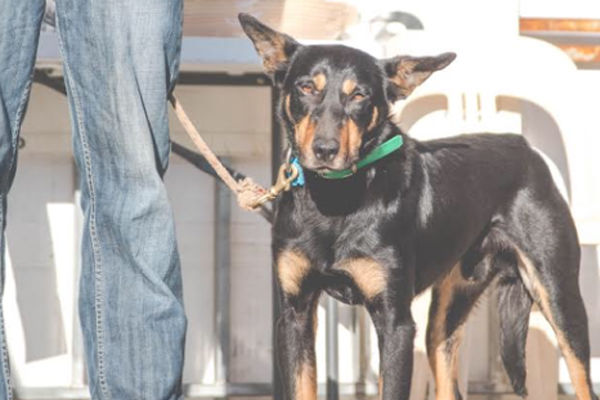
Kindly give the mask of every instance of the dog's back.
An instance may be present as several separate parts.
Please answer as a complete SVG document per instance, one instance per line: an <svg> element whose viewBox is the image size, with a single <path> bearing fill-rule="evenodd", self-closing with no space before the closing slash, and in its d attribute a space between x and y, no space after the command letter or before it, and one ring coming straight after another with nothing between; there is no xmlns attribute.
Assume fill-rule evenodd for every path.
<svg viewBox="0 0 600 400"><path fill-rule="evenodd" d="M419 291L432 284L439 274L440 269L447 270L473 245L473 239L481 236L505 211L507 205L520 189L526 184L528 168L534 153L522 136L510 134L472 134L417 143L415 147L422 176L416 183L419 187L419 199L416 216L417 234L417 257L418 261L417 276L417 287Z"/></svg>

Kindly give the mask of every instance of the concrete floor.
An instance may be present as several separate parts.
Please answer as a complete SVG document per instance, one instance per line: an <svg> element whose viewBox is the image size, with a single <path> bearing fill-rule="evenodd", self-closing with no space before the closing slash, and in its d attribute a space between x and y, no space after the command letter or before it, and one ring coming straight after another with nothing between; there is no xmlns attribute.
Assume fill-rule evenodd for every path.
<svg viewBox="0 0 600 400"><path fill-rule="evenodd" d="M518 396L512 395L469 395L468 400L524 400ZM558 400L576 400L574 396L564 395L559 395ZM537 400L535 399L529 399L532 400ZM543 400L542 398L538 400Z"/></svg>
<svg viewBox="0 0 600 400"><path fill-rule="evenodd" d="M468 400L524 400L518 396L510 395L469 395ZM227 400L272 400L272 398L266 397L232 397ZM378 400L378 398L376 397L365 398L361 397L356 398L352 397L341 397L341 400ZM574 396L563 395L559 395L558 400L577 400ZM205 398L188 398L185 400L212 400ZM325 397L319 397L319 400L325 400ZM82 400L90 400L88 399L79 399ZM222 400L220 399L211 399L214 400ZM529 399L532 400L537 400L535 399Z"/></svg>
<svg viewBox="0 0 600 400"><path fill-rule="evenodd" d="M476 395L472 394L468 396L468 400L524 400L518 396L512 395ZM272 400L272 397L231 397L227 400ZM342 396L339 400L378 400L378 397L358 397ZM558 400L576 400L575 396L563 395L559 395ZM188 398L185 400L222 400L220 399L193 398ZM325 400L325 397L321 396L318 400ZM544 399L528 399L531 400L546 400ZM81 400L88 400L86 399L78 399Z"/></svg>
<svg viewBox="0 0 600 400"><path fill-rule="evenodd" d="M524 400L518 396L512 395L478 395L470 394L467 400ZM272 400L272 398L268 397L230 397L229 400ZM360 397L342 396L339 400L378 400L378 397ZM563 395L559 395L558 400L576 400L575 396ZM325 397L320 396L318 400L325 400ZM546 400L544 399L527 399L530 400ZM191 398L187 400L197 400Z"/></svg>

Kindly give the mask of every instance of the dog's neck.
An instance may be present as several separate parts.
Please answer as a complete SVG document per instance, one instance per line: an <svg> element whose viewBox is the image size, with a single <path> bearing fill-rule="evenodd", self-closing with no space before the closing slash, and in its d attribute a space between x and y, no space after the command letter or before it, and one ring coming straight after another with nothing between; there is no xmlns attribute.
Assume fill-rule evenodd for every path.
<svg viewBox="0 0 600 400"><path fill-rule="evenodd" d="M402 154L405 150L404 146L398 150L381 160L360 170L355 174L349 177L341 179L327 179L310 170L304 170L305 178L305 187L293 189L298 200L304 202L311 201L323 215L332 216L342 216L350 214L365 204L368 199L369 192L380 176L386 174L390 164L404 164L406 157ZM377 146L395 135L402 134L399 128L390 122L383 125L373 138L366 145L363 153L367 153ZM407 171L398 171L398 176L392 176L391 179L402 179L401 175ZM402 187L402 184L395 187Z"/></svg>

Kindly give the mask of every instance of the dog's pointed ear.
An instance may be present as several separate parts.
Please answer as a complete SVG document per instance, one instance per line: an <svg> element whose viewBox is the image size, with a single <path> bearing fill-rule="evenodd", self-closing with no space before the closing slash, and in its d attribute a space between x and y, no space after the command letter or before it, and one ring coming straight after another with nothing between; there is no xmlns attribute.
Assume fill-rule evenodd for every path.
<svg viewBox="0 0 600 400"><path fill-rule="evenodd" d="M258 53L263 58L263 66L268 75L272 78L275 83L282 79L289 66L289 63L292 56L301 46L300 44L288 35L278 32L265 25L249 14L241 13L237 16L244 31L252 41Z"/></svg>
<svg viewBox="0 0 600 400"><path fill-rule="evenodd" d="M388 98L393 102L407 97L418 86L422 83L435 71L443 69L451 63L456 57L456 53L444 53L437 56L422 57L398 56L390 59L382 60L382 65L389 81L388 88Z"/></svg>

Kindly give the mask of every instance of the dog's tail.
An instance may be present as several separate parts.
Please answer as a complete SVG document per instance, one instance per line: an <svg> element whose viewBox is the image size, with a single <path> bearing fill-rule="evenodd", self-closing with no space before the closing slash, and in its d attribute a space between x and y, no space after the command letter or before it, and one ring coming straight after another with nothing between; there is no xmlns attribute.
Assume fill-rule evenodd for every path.
<svg viewBox="0 0 600 400"><path fill-rule="evenodd" d="M500 350L504 366L516 394L522 397L527 397L527 391L525 383L526 377L525 350L529 321L529 317L532 304L532 300L521 279L516 273L510 275L501 277L498 284L498 303L500 326Z"/></svg>

